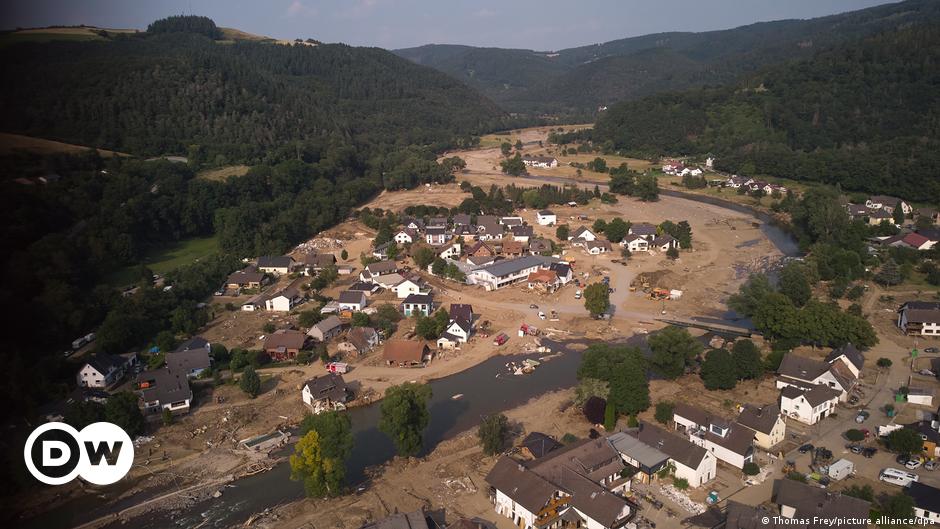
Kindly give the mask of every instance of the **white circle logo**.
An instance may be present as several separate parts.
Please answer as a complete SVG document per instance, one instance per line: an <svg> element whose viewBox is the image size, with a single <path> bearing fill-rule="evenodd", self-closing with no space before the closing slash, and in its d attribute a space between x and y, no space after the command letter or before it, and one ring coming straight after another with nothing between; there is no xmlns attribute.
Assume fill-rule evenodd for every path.
<svg viewBox="0 0 940 529"><path fill-rule="evenodd" d="M128 434L117 425L106 422L93 423L78 431L66 423L50 422L40 426L31 433L24 448L24 459L28 470L40 482L50 485L59 485L67 483L79 476L92 484L107 485L117 482L129 472L134 460L134 446Z"/></svg>

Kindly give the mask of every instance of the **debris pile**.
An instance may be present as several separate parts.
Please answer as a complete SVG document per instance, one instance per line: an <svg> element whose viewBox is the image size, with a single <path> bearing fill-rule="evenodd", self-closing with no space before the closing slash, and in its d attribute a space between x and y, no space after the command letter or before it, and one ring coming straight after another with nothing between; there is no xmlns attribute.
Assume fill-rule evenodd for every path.
<svg viewBox="0 0 940 529"><path fill-rule="evenodd" d="M680 491L670 484L666 484L661 487L662 493L674 502L689 512L695 515L705 512L706 508L702 505L693 501L684 493Z"/></svg>

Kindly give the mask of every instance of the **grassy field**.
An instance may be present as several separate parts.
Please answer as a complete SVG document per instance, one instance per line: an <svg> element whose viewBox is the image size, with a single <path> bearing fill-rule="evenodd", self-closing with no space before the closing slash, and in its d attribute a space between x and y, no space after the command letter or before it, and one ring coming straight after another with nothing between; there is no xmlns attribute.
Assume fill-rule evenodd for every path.
<svg viewBox="0 0 940 529"><path fill-rule="evenodd" d="M504 141L514 145L518 139L525 143L532 140L534 136L540 135L540 131L551 129L557 130L560 127L567 131L592 128L594 124L578 124L574 125L546 126L500 132L502 133L488 134L481 137L480 148L486 148L499 147Z"/></svg>
<svg viewBox="0 0 940 529"><path fill-rule="evenodd" d="M43 155L64 153L75 154L88 150L90 147L71 144L16 134L6 133L0 133L0 155L7 155L17 151L21 151ZM99 154L104 157L108 157L117 155L122 156L130 156L126 154L102 149L98 149Z"/></svg>
<svg viewBox="0 0 940 529"><path fill-rule="evenodd" d="M189 264L218 252L219 248L217 237L187 239L152 251L146 255L142 263L150 268L153 272L161 275L183 265ZM107 281L109 285L120 286L131 284L136 280L137 265L124 267L112 274Z"/></svg>
<svg viewBox="0 0 940 529"><path fill-rule="evenodd" d="M219 181L223 182L233 176L241 176L247 173L250 167L245 165L233 165L214 169L210 169L199 172L197 176L198 178L212 181Z"/></svg>
<svg viewBox="0 0 940 529"><path fill-rule="evenodd" d="M16 30L0 34L0 47L29 42L75 41L105 40L105 38L94 32L103 30L112 33L133 33L137 30L129 29L116 29L89 27L63 27L61 28L37 28Z"/></svg>

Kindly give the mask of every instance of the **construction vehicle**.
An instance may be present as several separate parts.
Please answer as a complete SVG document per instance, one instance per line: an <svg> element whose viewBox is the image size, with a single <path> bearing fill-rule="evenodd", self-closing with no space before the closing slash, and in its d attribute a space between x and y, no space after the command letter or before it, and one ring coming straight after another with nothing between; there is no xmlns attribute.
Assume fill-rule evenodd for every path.
<svg viewBox="0 0 940 529"><path fill-rule="evenodd" d="M653 288L650 292L649 299L654 300L668 300L670 297L670 292L668 289L660 288Z"/></svg>

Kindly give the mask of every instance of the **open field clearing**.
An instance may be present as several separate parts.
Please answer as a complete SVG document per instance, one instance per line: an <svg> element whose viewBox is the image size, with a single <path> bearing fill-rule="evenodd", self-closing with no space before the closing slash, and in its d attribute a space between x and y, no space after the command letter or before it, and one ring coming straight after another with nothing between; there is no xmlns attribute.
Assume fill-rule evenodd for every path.
<svg viewBox="0 0 940 529"><path fill-rule="evenodd" d="M250 167L246 165L236 165L232 166L228 166L215 169L210 169L199 172L196 178L212 181L219 181L223 182L234 176L243 176L249 171Z"/></svg>
<svg viewBox="0 0 940 529"><path fill-rule="evenodd" d="M151 251L143 260L142 264L148 267L156 274L163 274L174 269L194 262L218 252L218 239L213 237L187 239L165 247ZM137 280L137 266L128 266L114 273L109 279L108 283L117 286L129 284Z"/></svg>
<svg viewBox="0 0 940 529"><path fill-rule="evenodd" d="M8 155L19 151L44 155L63 153L75 154L83 152L91 148L89 147L11 133L0 133L0 155ZM118 156L129 156L126 154L102 149L98 149L98 153L103 157Z"/></svg>

